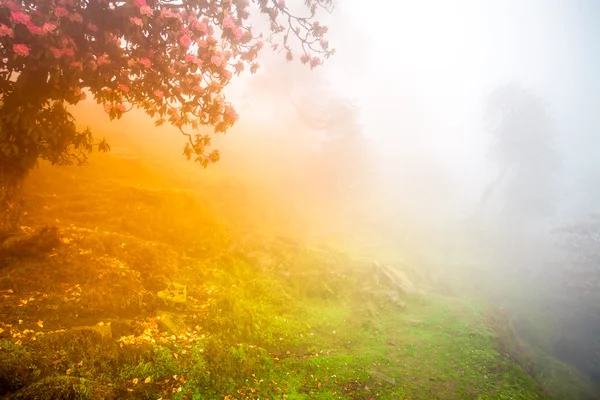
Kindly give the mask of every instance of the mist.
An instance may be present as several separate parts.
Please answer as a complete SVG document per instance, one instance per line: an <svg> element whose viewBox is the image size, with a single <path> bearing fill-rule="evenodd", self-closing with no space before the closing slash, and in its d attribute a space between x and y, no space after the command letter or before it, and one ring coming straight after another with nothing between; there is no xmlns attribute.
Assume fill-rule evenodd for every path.
<svg viewBox="0 0 600 400"><path fill-rule="evenodd" d="M170 171L203 180L213 175L248 184L264 204L277 204L277 218L288 232L292 227L307 238L335 240L366 256L403 266L421 286L431 291L482 298L507 313L524 339L577 368L590 383L600 387L600 342L597 336L600 320L597 305L599 266L594 260L583 278L566 265L578 265L563 227L587 224L573 235L580 237L597 233L592 215L600 211L598 139L600 94L600 5L594 1L541 0L489 2L389 1L368 7L363 0L339 0L333 13L320 16L330 28L330 42L337 54L315 69L285 61L285 54L266 49L260 56L260 71L237 78L225 91L242 117L233 129L213 140L212 146L221 150L221 162L205 170L180 156L185 140L174 127L155 127L141 111L134 111L111 123L90 99L72 111L80 123L92 125L95 135L110 138L114 153L150 160ZM591 282L584 292L567 288L570 280ZM593 258L596 240L584 243Z"/></svg>

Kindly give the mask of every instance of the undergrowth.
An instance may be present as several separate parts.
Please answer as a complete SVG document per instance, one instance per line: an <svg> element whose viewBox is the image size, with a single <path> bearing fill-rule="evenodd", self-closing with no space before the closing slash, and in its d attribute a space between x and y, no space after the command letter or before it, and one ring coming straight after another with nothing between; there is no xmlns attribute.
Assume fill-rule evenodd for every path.
<svg viewBox="0 0 600 400"><path fill-rule="evenodd" d="M282 234L269 235L251 219L239 221L240 209L228 214L227 208L245 206L237 203L214 204L210 190L180 187L133 161L106 157L103 167L41 169L31 177L23 226L24 238L15 238L7 247L29 239L46 226L56 226L59 244L46 252L25 256L10 255L0 270L0 395L25 399L339 399L546 399L553 394L544 391L526 359L516 359L513 354L523 354L501 346L515 343L515 339L501 332L492 312L471 302L429 295L405 296L403 308L365 289L372 284L372 265L328 247L313 247ZM183 301L170 300L164 296L172 287L185 288Z"/></svg>

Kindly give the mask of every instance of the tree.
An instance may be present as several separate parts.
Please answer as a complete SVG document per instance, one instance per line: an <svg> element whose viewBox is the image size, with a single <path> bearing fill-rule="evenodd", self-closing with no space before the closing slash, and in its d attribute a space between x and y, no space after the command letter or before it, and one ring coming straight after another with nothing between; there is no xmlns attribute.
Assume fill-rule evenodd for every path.
<svg viewBox="0 0 600 400"><path fill-rule="evenodd" d="M296 15L283 0L111 0L0 0L0 213L0 232L14 228L19 218L21 185L29 170L41 159L59 165L86 162L86 154L94 148L107 152L110 146L103 140L95 141L90 129L78 130L67 107L76 104L90 94L103 106L110 119L119 118L134 107L143 109L159 125L169 121L187 138L183 154L189 159L193 157L205 167L219 160L218 150L208 151L212 135L193 133L203 126L213 127L215 133L224 133L239 118L232 105L225 101L222 90L231 80L234 73L238 75L248 68L252 74L258 69L257 55L264 46L264 40L274 48L284 48L287 60L292 60L296 51L301 51L300 61L314 68L333 54L324 37L328 29L315 20L318 8L331 12L333 0L306 1L307 15ZM271 32L254 32L251 15L262 15L267 19Z"/></svg>
<svg viewBox="0 0 600 400"><path fill-rule="evenodd" d="M555 210L557 189L557 172L560 164L554 141L554 132L551 119L548 113L546 104L531 91L516 83L511 83L498 88L489 96L487 105L488 129L493 141L490 150L490 157L500 169L498 177L489 184L482 198L482 205L488 205L491 200L495 199L499 200L504 219L512 231L510 235L514 237L514 230L524 228L526 224L538 222L547 217L552 216Z"/></svg>

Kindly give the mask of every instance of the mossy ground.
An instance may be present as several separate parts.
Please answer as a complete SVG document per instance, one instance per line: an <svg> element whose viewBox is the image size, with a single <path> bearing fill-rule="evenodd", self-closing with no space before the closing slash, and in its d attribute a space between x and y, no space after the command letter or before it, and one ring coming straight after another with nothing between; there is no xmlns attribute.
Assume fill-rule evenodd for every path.
<svg viewBox="0 0 600 400"><path fill-rule="evenodd" d="M29 180L24 230L30 232L48 225L58 226L61 245L50 252L6 259L0 270L0 394L9 398L70 399L262 399L266 398L305 399L541 399L549 397L523 361L500 344L511 339L497 328L497 316L474 302L431 295L407 297L405 309L363 291L371 273L370 265L334 249L310 246L291 238L264 233L273 229L261 230L252 210L235 196L237 186L189 187L185 189L134 161L105 156L87 168L40 169ZM156 294L174 282L187 286L187 304L171 303Z"/></svg>

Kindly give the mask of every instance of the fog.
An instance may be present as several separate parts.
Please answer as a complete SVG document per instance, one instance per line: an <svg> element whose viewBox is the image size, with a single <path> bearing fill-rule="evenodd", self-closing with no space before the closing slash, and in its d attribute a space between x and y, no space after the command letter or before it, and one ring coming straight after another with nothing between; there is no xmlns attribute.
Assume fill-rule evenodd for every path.
<svg viewBox="0 0 600 400"><path fill-rule="evenodd" d="M586 269L585 279L564 267L572 253L558 245L565 241L556 231L564 226L587 221L600 207L598 148L600 89L600 5L597 1L541 0L489 2L393 1L370 3L357 0L340 0L332 14L321 17L330 28L330 43L338 52L314 71L266 48L260 56L261 68L257 74L240 76L227 90L228 100L233 102L242 118L227 134L215 138L212 145L222 152L221 162L205 170L181 157L184 139L173 127L156 128L144 114L135 111L111 123L91 100L74 111L80 123L91 125L97 135L107 135L113 143L113 153L153 157L154 161L175 171L200 177L218 173L245 182L289 212L286 218L309 238L334 238L369 256L404 265L426 289L459 295L480 296L507 312L524 338L579 368L583 376L600 386L600 342L595 334L600 320L597 306L598 268ZM577 299L564 285L571 272L577 281L593 282ZM521 106L528 110L520 120L493 131Z"/></svg>

